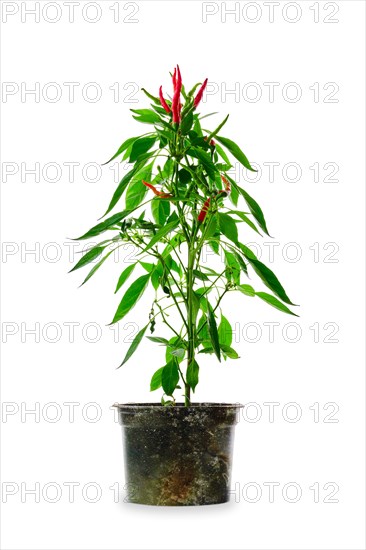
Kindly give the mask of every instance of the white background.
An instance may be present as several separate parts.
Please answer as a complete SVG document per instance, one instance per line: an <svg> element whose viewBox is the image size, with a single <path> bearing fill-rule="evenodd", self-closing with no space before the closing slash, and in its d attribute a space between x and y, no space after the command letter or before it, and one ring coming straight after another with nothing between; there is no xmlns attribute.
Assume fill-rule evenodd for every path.
<svg viewBox="0 0 366 550"><path fill-rule="evenodd" d="M7 549L364 549L364 402L363 325L364 115L364 1L279 3L271 21L267 3L238 2L239 14L223 17L225 6L217 2L205 9L200 2L136 2L138 9L121 1L118 21L114 22L117 2L98 2L96 8L81 0L71 24L66 3L54 1L39 18L23 11L34 7L35 2L2 2L2 79L9 93L2 96L3 165L2 208L3 331L2 416L3 458L2 548ZM85 164L104 162L127 137L148 131L131 118L129 109L149 106L139 86L156 94L160 84L170 91L169 71L179 62L187 87L208 76L210 84L202 111L221 113L206 122L212 128L231 112L224 134L239 143L251 161L258 163L262 171L258 181L244 184L264 210L275 247L273 259L269 255L269 240L243 233L243 241L261 243L261 259L275 270L293 302L300 304L298 319L286 316L256 300L234 293L223 305L237 331L235 346L242 359L218 365L210 358L203 359L195 400L250 403L236 430L232 502L226 505L196 508L153 508L114 502L113 486L124 490L120 429L109 406L116 402L157 400L161 395L149 393L150 375L162 365L161 349L148 342L122 370L115 370L128 348L131 337L145 322L152 295L146 297L120 325L118 339L108 326L120 299L113 292L125 258L107 263L84 288L77 289L87 272L66 275L73 262L69 241L96 223L116 187L113 171L106 166L93 184L94 170L82 175ZM93 88L86 85L97 82L102 97L93 103ZM74 502L69 502L68 482L76 482ZM267 162L280 163L271 182ZM46 172L41 171L49 163L57 163L61 172ZM67 82L79 83L72 102ZM278 483L271 503L267 482ZM74 182L67 171L69 162L76 162ZM40 163L40 177L24 172ZM23 91L40 86L39 99ZM293 162L302 170L299 179L289 166ZM217 11L203 22L203 9ZM272 421L267 403L277 403ZM276 323L272 342L267 324ZM70 422L70 404L75 403L74 422ZM268 83L278 83L270 99ZM314 176L314 163L319 163L319 182ZM75 336L70 338L70 323L75 323ZM333 182L325 179L337 167ZM255 289L265 290L253 276ZM239 97L224 92L236 88ZM40 496L25 493L35 487ZM99 501L90 503L99 488ZM33 407L41 413L26 414ZM313 497L319 486L319 502ZM295 90L302 94L293 102Z"/></svg>

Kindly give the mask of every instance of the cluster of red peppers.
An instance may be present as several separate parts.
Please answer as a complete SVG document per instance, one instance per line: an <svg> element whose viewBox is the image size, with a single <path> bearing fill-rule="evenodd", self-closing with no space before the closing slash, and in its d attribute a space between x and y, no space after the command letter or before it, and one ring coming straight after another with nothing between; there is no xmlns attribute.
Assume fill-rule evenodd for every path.
<svg viewBox="0 0 366 550"><path fill-rule="evenodd" d="M178 64L174 71L172 78L173 84L173 96L170 108L163 95L162 86L160 86L159 90L159 94L160 102L162 106L167 113L172 113L172 122L178 124L181 122L181 111L182 105L180 101L180 97L182 88L182 79L180 70ZM194 99L193 108L196 108L200 102L203 96L204 91L207 85L208 79L206 78Z"/></svg>
<svg viewBox="0 0 366 550"><path fill-rule="evenodd" d="M181 113L182 105L180 99L182 87L182 79L180 70L178 64L172 75L173 87L173 95L171 105L170 107L163 95L162 85L159 89L159 97L161 105L167 113L172 113L172 122L179 125L181 121ZM147 187L152 190L157 197L164 198L170 198L174 195L159 190L152 184L142 180L142 183ZM201 100L204 92L207 85L208 79L206 78L197 93L193 101L193 110L197 107ZM198 222L201 223L205 220L211 201L211 197L206 199L198 216ZM225 176L221 175L221 178L224 185L224 190L220 190L218 194L223 193L227 196L231 191L231 184ZM210 141L210 146L214 147L216 142L212 139Z"/></svg>

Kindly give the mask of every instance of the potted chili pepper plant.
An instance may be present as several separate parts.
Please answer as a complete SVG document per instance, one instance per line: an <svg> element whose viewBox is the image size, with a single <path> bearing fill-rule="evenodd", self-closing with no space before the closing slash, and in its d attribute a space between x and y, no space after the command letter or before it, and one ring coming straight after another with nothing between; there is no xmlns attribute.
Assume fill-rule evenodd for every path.
<svg viewBox="0 0 366 550"><path fill-rule="evenodd" d="M214 129L207 130L205 116L199 114L198 108L207 84L207 80L186 91L178 65L172 75L172 99L164 98L161 86L158 98L143 89L151 104L147 109L131 109L134 119L148 126L148 131L143 135L126 139L108 162L118 158L129 163L131 167L119 184L104 215L105 219L77 239L82 240L103 236L103 240L85 253L71 271L95 263L82 284L88 281L121 243L132 243L138 250L138 260L124 268L115 287L117 293L137 271L141 272L123 294L112 321L118 323L132 310L149 286L152 290L152 304L143 326L134 339L120 365L124 365L135 353L144 337L162 347L165 356L159 369L152 373L150 391L162 390L163 395L159 403L133 403L117 405L124 436L125 467L130 502L160 505L192 505L222 503L229 499L233 436L241 404L196 403L191 400L199 380L199 357L207 353L219 360L238 359L238 354L232 347L232 331L230 323L223 313L223 299L228 293L239 292L252 299L256 297L285 313L295 315L288 307L292 303L274 273L260 261L252 251L239 240L238 229L240 225L254 232L268 234L265 218L259 205L229 174L234 159L249 170L253 170L246 156L235 142L221 134L228 116ZM201 261L203 247L209 247L221 262L220 270ZM251 269L271 292L256 291L250 284L243 282ZM123 197L125 202L124 209L109 215ZM167 334L163 336L155 332L157 328L165 327ZM238 205L240 199L245 205L244 211ZM183 397L184 402L176 402L177 395ZM172 310L176 315L174 323L171 319Z"/></svg>

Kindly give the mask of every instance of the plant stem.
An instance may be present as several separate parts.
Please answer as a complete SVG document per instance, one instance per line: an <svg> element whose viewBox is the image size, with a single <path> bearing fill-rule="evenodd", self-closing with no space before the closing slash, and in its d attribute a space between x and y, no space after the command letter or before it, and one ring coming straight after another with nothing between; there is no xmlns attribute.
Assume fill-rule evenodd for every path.
<svg viewBox="0 0 366 550"><path fill-rule="evenodd" d="M210 285L211 286L205 287L205 291L201 294L201 298L207 294L216 283L225 273L226 269L222 271Z"/></svg>
<svg viewBox="0 0 366 550"><path fill-rule="evenodd" d="M193 275L193 271L195 260L195 251L194 245L189 247L188 255L187 278L187 298L188 344L188 352L187 371L195 360L195 326L193 306L193 286L194 280ZM190 406L190 386L185 383L185 406Z"/></svg>
<svg viewBox="0 0 366 550"><path fill-rule="evenodd" d="M154 318L160 313L162 317L164 323L175 333L178 338L180 338L180 336L176 331L169 323L166 319L165 314L164 316L165 309L167 309L173 305L176 305L174 304L173 304L164 309L156 302L157 306L159 309L159 313L156 314L152 317Z"/></svg>
<svg viewBox="0 0 366 550"><path fill-rule="evenodd" d="M164 259L161 254L157 253L156 252L156 257L159 258L163 266L167 273L166 282L169 288L170 294L175 304L184 324L188 330L188 326L187 322L184 317L183 313L175 296L168 276L170 274L182 297L184 302L186 301L184 294L182 290L176 281L171 271L166 265Z"/></svg>
<svg viewBox="0 0 366 550"><path fill-rule="evenodd" d="M177 364L178 370L179 372L185 387L186 387L187 383L186 385L186 381L182 372L179 365L179 363L177 360Z"/></svg>

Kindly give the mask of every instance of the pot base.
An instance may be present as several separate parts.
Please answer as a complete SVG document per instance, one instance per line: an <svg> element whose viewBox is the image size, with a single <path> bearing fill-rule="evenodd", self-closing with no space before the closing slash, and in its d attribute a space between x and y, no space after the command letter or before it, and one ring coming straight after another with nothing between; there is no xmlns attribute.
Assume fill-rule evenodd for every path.
<svg viewBox="0 0 366 550"><path fill-rule="evenodd" d="M165 407L159 404L133 404L117 405L123 432L127 497L127 502L163 506L193 506L225 503L229 501L234 430L241 405L198 403L188 407L181 404L169 407Z"/></svg>

